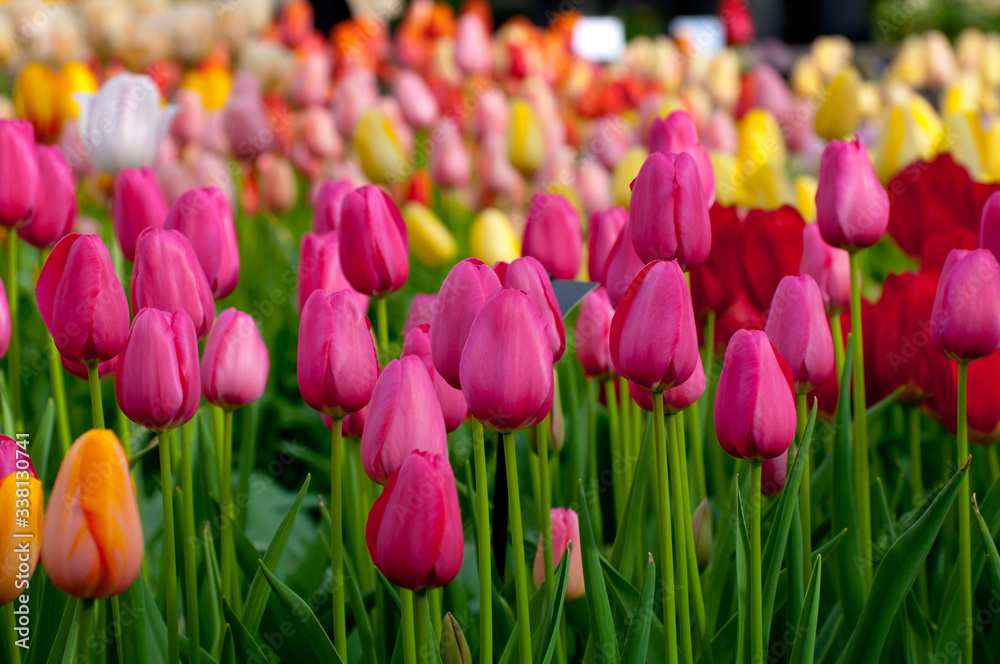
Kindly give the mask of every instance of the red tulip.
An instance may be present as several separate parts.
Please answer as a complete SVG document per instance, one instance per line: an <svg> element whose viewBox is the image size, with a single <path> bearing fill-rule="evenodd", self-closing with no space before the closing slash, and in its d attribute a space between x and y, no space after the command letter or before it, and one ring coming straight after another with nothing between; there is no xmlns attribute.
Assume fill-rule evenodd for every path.
<svg viewBox="0 0 1000 664"><path fill-rule="evenodd" d="M574 330L576 355L588 378L609 378L614 370L610 352L610 331L614 310L609 301L606 288L599 287L587 295L581 303Z"/></svg>
<svg viewBox="0 0 1000 664"><path fill-rule="evenodd" d="M223 299L234 291L238 282L240 267L239 252L234 224L228 200L223 192L214 186L188 190L177 199L168 211L164 228L181 232L189 241L204 272L215 299Z"/></svg>
<svg viewBox="0 0 1000 664"><path fill-rule="evenodd" d="M663 400L664 412L674 414L681 412L698 401L704 391L706 384L706 379L703 366L699 355L696 368L689 379L680 384L668 389L663 392ZM654 412L654 406L652 394L649 390L629 381L628 390L638 406L648 412Z"/></svg>
<svg viewBox="0 0 1000 664"><path fill-rule="evenodd" d="M430 324L424 323L413 328L405 334L402 350L401 357L415 356L419 358L424 365L432 382L443 415L446 431L451 432L458 428L468 414L468 406L460 389L456 389L446 382L434 367L431 357L430 332Z"/></svg>
<svg viewBox="0 0 1000 664"><path fill-rule="evenodd" d="M756 460L775 458L787 450L795 435L797 419L791 369L763 332L740 330L733 335L727 348L715 397L714 416L718 440L727 453L737 458Z"/></svg>
<svg viewBox="0 0 1000 664"><path fill-rule="evenodd" d="M0 226L13 227L29 217L32 213L40 180L39 167L35 149L34 129L27 121L0 119L0 172L3 176L0 180Z"/></svg>
<svg viewBox="0 0 1000 664"><path fill-rule="evenodd" d="M990 250L995 257L1000 256L1000 191L991 195L982 209L980 225L979 245L983 248Z"/></svg>
<svg viewBox="0 0 1000 664"><path fill-rule="evenodd" d="M582 251L582 233L577 212L562 195L541 192L533 195L529 208L524 233L522 255L536 258L544 266L544 271L559 279L574 279L579 271Z"/></svg>
<svg viewBox="0 0 1000 664"><path fill-rule="evenodd" d="M604 282L608 260L612 250L628 219L628 210L622 206L592 213L589 221L588 238L588 275L591 281Z"/></svg>
<svg viewBox="0 0 1000 664"><path fill-rule="evenodd" d="M714 173L707 149L699 141L697 129L691 116L685 110L675 110L666 117L655 117L649 129L649 152L688 153L694 158L704 193L706 206L711 207L715 200L715 182Z"/></svg>
<svg viewBox="0 0 1000 664"><path fill-rule="evenodd" d="M112 219L116 236L123 253L128 260L135 260L137 242L140 235L146 228L163 229L168 210L166 199L152 169L148 166L140 169L121 169L115 179L114 192L112 204Z"/></svg>
<svg viewBox="0 0 1000 664"><path fill-rule="evenodd" d="M308 232L302 235L300 245L297 290L298 308L301 314L309 297L315 290L320 289L328 296L345 289L354 290L342 271L338 235L334 233L326 233L320 234ZM363 312L368 309L369 296L354 291Z"/></svg>
<svg viewBox="0 0 1000 664"><path fill-rule="evenodd" d="M206 342L201 365L201 382L203 394L208 402L228 410L235 409L247 405L260 398L266 386L270 364L268 352L253 317L230 307L222 312L215 322Z"/></svg>
<svg viewBox="0 0 1000 664"><path fill-rule="evenodd" d="M787 205L774 211L750 210L745 221L742 246L744 275L747 296L754 307L763 312L767 310L778 284L783 277L798 274L803 250L803 228L805 224L797 210Z"/></svg>
<svg viewBox="0 0 1000 664"><path fill-rule="evenodd" d="M800 392L807 392L827 381L834 372L834 352L831 331L824 310L822 296L816 283L810 275L785 276L779 284L773 298L767 319L765 331L772 344L790 365L796 390Z"/></svg>
<svg viewBox="0 0 1000 664"><path fill-rule="evenodd" d="M39 183L33 210L27 223L17 229L18 235L28 243L40 248L49 247L70 232L76 219L77 209L75 184L72 171L68 165L59 148L54 146L37 145L36 149Z"/></svg>
<svg viewBox="0 0 1000 664"><path fill-rule="evenodd" d="M374 564L392 583L411 590L447 585L456 577L461 567L464 551L462 524L453 473L447 457L412 452L403 462L395 474L390 478L370 511L366 527L366 542Z"/></svg>
<svg viewBox="0 0 1000 664"><path fill-rule="evenodd" d="M850 307L850 269L848 252L828 245L823 239L817 224L812 223L804 225L802 255L799 266L799 272L813 277L820 289L827 314L834 315Z"/></svg>
<svg viewBox="0 0 1000 664"><path fill-rule="evenodd" d="M124 345L129 332L129 305L106 248L98 236L72 234L63 238L55 247L41 270L36 287L36 298L40 313L60 353L73 362L104 362L118 355Z"/></svg>
<svg viewBox="0 0 1000 664"><path fill-rule="evenodd" d="M356 294L349 290L343 290L328 296L316 289L308 299L302 312L299 335L297 370L299 388L305 402L316 411L335 417L343 417L366 406L371 398L378 374L378 363L373 340Z"/></svg>
<svg viewBox="0 0 1000 664"><path fill-rule="evenodd" d="M725 313L717 318L715 332L715 340L716 348L723 348L728 345L729 341L735 332L742 329L763 331L766 322L763 315L750 301L745 292L740 292L733 304Z"/></svg>
<svg viewBox="0 0 1000 664"><path fill-rule="evenodd" d="M980 248L977 234L963 227L954 226L949 229L931 234L924 242L920 255L920 270L925 271L933 271L940 272L946 263L948 255L953 249L971 250Z"/></svg>
<svg viewBox="0 0 1000 664"><path fill-rule="evenodd" d="M582 551L578 515L574 510L565 508L551 508L551 531L553 564L557 569L568 546L572 542L565 592L565 601L572 601L585 596L585 586L582 564ZM540 541L535 558L532 571L535 587L541 587L545 581L544 558L544 542Z"/></svg>
<svg viewBox="0 0 1000 664"><path fill-rule="evenodd" d="M429 325L432 321L433 315L436 308L437 295L433 293L416 293L412 299L406 321L405 320L402 332L404 337L414 328L424 324Z"/></svg>
<svg viewBox="0 0 1000 664"><path fill-rule="evenodd" d="M705 263L690 271L691 295L696 314L700 316L709 310L720 316L730 308L741 290L743 282L742 257L743 237L743 225L735 207L725 207L715 203L708 212L711 224L712 246Z"/></svg>
<svg viewBox="0 0 1000 664"><path fill-rule="evenodd" d="M341 210L340 243L340 255L344 274L355 290L367 295L382 296L397 290L405 283L409 272L408 255L408 242L405 224L395 203L383 192L373 185L367 185L347 194L343 201Z"/></svg>
<svg viewBox="0 0 1000 664"><path fill-rule="evenodd" d="M889 199L874 170L868 152L858 138L850 142L838 140L831 141L823 150L819 172L819 182L816 197L817 223L824 240L832 246L850 250L855 250L871 246L885 233L889 220Z"/></svg>
<svg viewBox="0 0 1000 664"><path fill-rule="evenodd" d="M119 355L115 381L115 392L121 410L129 419L151 430L162 431L172 429L190 420L197 410L201 395L198 346L193 324L185 311L180 309L171 314L152 308L143 308L136 316L124 347Z"/></svg>
<svg viewBox="0 0 1000 664"><path fill-rule="evenodd" d="M953 250L949 255L939 279L930 321L930 334L936 348L943 354L959 362L967 362L991 355L1000 348L1000 265L989 250L980 249L972 251Z"/></svg>
<svg viewBox="0 0 1000 664"><path fill-rule="evenodd" d="M531 427L544 419L551 409L554 392L552 353L545 319L530 296L522 290L503 289L485 303L473 322L462 352L459 371L460 383L471 413L488 428L502 432L509 432Z"/></svg>
<svg viewBox="0 0 1000 664"><path fill-rule="evenodd" d="M967 404L967 420L970 442L990 445L1000 440L1000 383L995 379L1000 371L1000 351L986 357L970 363L968 369ZM930 405L936 412L942 423L954 436L957 432L957 364L937 354L938 361L931 375L933 394Z"/></svg>
<svg viewBox="0 0 1000 664"><path fill-rule="evenodd" d="M747 0L722 0L719 6L718 14L726 30L727 43L733 45L746 44L752 41L754 37L754 24Z"/></svg>
<svg viewBox="0 0 1000 664"><path fill-rule="evenodd" d="M326 181L321 184L314 202L313 223L313 232L319 234L335 232L339 229L342 211L342 203L347 194L354 190L350 180L342 179L334 181Z"/></svg>
<svg viewBox="0 0 1000 664"><path fill-rule="evenodd" d="M523 290L531 297L546 322L546 328L553 356L553 362L557 362L563 355L565 348L565 324L549 278L540 262L528 255L511 262L506 271L503 283L506 288Z"/></svg>
<svg viewBox="0 0 1000 664"><path fill-rule="evenodd" d="M643 261L639 258L631 241L631 235L628 221L626 223L610 251L605 267L602 283L607 290L610 303L616 308L632 281L644 266Z"/></svg>

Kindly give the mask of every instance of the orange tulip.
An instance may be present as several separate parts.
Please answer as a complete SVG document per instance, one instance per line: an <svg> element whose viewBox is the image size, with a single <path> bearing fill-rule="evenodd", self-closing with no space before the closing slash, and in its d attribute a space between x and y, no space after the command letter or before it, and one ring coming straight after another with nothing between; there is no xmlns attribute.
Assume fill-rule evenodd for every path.
<svg viewBox="0 0 1000 664"><path fill-rule="evenodd" d="M56 588L68 594L83 599L102 599L124 592L138 576L143 558L143 539L134 489L129 473L128 459L116 435L110 430L92 429L75 441L63 461L49 499L44 535L47 545L42 555L46 570Z"/></svg>
<svg viewBox="0 0 1000 664"><path fill-rule="evenodd" d="M36 566L41 546L41 535L43 516L43 497L41 483L37 478L29 456L13 439L0 434L0 606L12 602L28 588L29 580Z"/></svg>

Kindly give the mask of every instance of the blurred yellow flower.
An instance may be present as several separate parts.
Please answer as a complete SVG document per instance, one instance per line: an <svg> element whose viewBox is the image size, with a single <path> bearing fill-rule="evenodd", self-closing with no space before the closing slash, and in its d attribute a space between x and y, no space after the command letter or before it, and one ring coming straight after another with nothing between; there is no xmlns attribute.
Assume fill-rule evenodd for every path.
<svg viewBox="0 0 1000 664"><path fill-rule="evenodd" d="M353 146L358 155L363 172L373 183L387 183L401 181L406 174L407 164L401 145L389 120L381 110L372 108L363 112L354 129Z"/></svg>
<svg viewBox="0 0 1000 664"><path fill-rule="evenodd" d="M939 150L942 131L941 121L927 100L914 93L905 101L896 104L884 110L879 126L878 139L873 158L875 169L883 185L887 184L895 174L917 159L930 160Z"/></svg>
<svg viewBox="0 0 1000 664"><path fill-rule="evenodd" d="M510 163L528 178L539 168L542 162L544 149L542 131L537 115L528 102L523 99L514 99L511 103L508 136L508 155Z"/></svg>
<svg viewBox="0 0 1000 664"><path fill-rule="evenodd" d="M401 213L407 228L410 248L415 256L422 262L431 267L436 267L453 261L457 253L457 244L453 236L433 211L423 204L416 201L410 201L403 206Z"/></svg>
<svg viewBox="0 0 1000 664"><path fill-rule="evenodd" d="M225 105L232 83L232 76L228 69L219 64L211 64L202 69L194 69L187 72L183 77L180 85L198 92L206 109L211 111L220 109Z"/></svg>
<svg viewBox="0 0 1000 664"><path fill-rule="evenodd" d="M501 210L494 208L486 208L477 215L470 230L470 246L471 254L490 265L494 265L499 261L509 262L521 256L521 242L508 216Z"/></svg>
<svg viewBox="0 0 1000 664"><path fill-rule="evenodd" d="M795 203L791 185L785 172L783 165L775 167L770 164L763 164L757 168L745 178L737 191L737 203L742 206L772 210L784 205Z"/></svg>
<svg viewBox="0 0 1000 664"><path fill-rule="evenodd" d="M736 161L735 156L725 152L710 149L709 155L715 177L716 189L716 202L723 206L731 206L735 204L739 185L736 181Z"/></svg>
<svg viewBox="0 0 1000 664"><path fill-rule="evenodd" d="M51 143L58 139L62 125L61 102L61 87L58 75L45 64L34 62L25 66L18 75L14 83L13 98L16 116L27 120L33 126L37 140L47 143Z"/></svg>
<svg viewBox="0 0 1000 664"><path fill-rule="evenodd" d="M945 121L941 149L950 153L956 162L964 166L973 178L977 180L983 180L987 174L987 152L986 137L980 124L978 114L971 112L949 114Z"/></svg>
<svg viewBox="0 0 1000 664"><path fill-rule="evenodd" d="M630 203L631 192L630 185L637 175L648 153L646 149L640 146L632 146L625 154L615 167L612 176L612 189L615 205L628 207Z"/></svg>
<svg viewBox="0 0 1000 664"><path fill-rule="evenodd" d="M796 206L803 218L807 222L812 222L816 220L816 210L815 199L818 186L817 178L804 174L796 177L793 183L795 188L796 198Z"/></svg>
<svg viewBox="0 0 1000 664"><path fill-rule="evenodd" d="M97 80L91 68L81 62L67 62L61 69L59 75L61 84L62 96L61 111L63 120L76 117L79 113L79 104L74 100L72 95L77 92L96 93L98 89Z"/></svg>
<svg viewBox="0 0 1000 664"><path fill-rule="evenodd" d="M766 165L775 170L783 169L786 161L786 148L783 136L776 118L768 111L758 108L754 108L745 114L740 120L737 126L738 134L738 143L736 167L737 171L737 184L751 178L757 169Z"/></svg>
<svg viewBox="0 0 1000 664"><path fill-rule="evenodd" d="M856 127L859 119L858 91L860 80L858 73L853 67L847 67L838 74L827 87L814 118L814 125L818 135L827 140L842 139L850 135Z"/></svg>

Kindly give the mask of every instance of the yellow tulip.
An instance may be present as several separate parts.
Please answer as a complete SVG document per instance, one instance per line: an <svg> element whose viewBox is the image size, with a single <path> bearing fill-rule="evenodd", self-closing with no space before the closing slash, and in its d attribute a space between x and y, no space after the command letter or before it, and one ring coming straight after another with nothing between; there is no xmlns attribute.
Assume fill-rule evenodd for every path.
<svg viewBox="0 0 1000 664"><path fill-rule="evenodd" d="M995 122L984 137L984 141L985 151L987 155L986 164L989 180L993 182L1000 182L1000 123Z"/></svg>
<svg viewBox="0 0 1000 664"><path fill-rule="evenodd" d="M358 154L363 172L373 183L387 183L401 181L407 175L408 165L400 143L390 122L382 111L374 107L363 112L355 127L353 138L354 149Z"/></svg>
<svg viewBox="0 0 1000 664"><path fill-rule="evenodd" d="M67 62L61 69L59 75L62 88L61 111L63 119L75 118L79 113L79 105L73 98L73 94L78 92L91 93L96 93L98 89L97 80L91 68L79 62Z"/></svg>
<svg viewBox="0 0 1000 664"><path fill-rule="evenodd" d="M410 249L419 260L430 267L436 267L453 261L457 253L457 244L451 233L433 211L423 204L416 201L410 201L405 204L401 211L408 232Z"/></svg>
<svg viewBox="0 0 1000 664"><path fill-rule="evenodd" d="M736 204L737 193L739 186L736 180L736 157L723 151L710 150L709 155L715 177L716 189L716 202L723 206L731 206Z"/></svg>
<svg viewBox="0 0 1000 664"><path fill-rule="evenodd" d="M820 94L823 88L823 82L818 68L811 57L801 57L796 63L793 68L790 77L790 85L795 94L805 99L810 99Z"/></svg>
<svg viewBox="0 0 1000 664"><path fill-rule="evenodd" d="M187 72L182 79L180 86L196 91L202 99L202 103L207 110L217 110L223 107L228 97L232 82L232 76L228 69L218 64L212 64L205 68Z"/></svg>
<svg viewBox="0 0 1000 664"><path fill-rule="evenodd" d="M511 102L508 138L508 155L510 163L522 173L526 178L530 178L540 166L543 160L544 147L541 127L537 115L528 102L522 99L516 99Z"/></svg>
<svg viewBox="0 0 1000 664"><path fill-rule="evenodd" d="M760 108L754 108L743 116L737 125L738 135L738 143L736 167L737 171L736 177L737 183L751 178L756 170L766 165L775 170L783 169L786 161L786 147L781 130L773 114Z"/></svg>
<svg viewBox="0 0 1000 664"><path fill-rule="evenodd" d="M987 174L987 150L986 139L977 114L970 112L966 113L955 113L947 116L942 137L942 150L950 152L956 162L964 166L974 179L983 180Z"/></svg>
<svg viewBox="0 0 1000 664"><path fill-rule="evenodd" d="M942 127L941 121L929 103L922 96L914 94L906 101L893 105L885 110L879 126L878 142L874 151L874 166L884 186L901 170L917 159L930 160L938 153L941 141Z"/></svg>
<svg viewBox="0 0 1000 664"><path fill-rule="evenodd" d="M42 546L43 522L43 495L41 483L36 476L29 456L12 438L0 435L0 606L13 602L25 593L37 563ZM23 606L19 599L16 608Z"/></svg>
<svg viewBox="0 0 1000 664"><path fill-rule="evenodd" d="M842 139L850 135L856 127L859 119L858 91L860 80L858 73L853 67L849 67L840 72L827 87L822 100L815 114L814 123L817 134L827 140Z"/></svg>
<svg viewBox="0 0 1000 664"><path fill-rule="evenodd" d="M616 205L628 207L630 203L631 192L630 185L637 175L648 154L647 150L640 146L632 146L625 154L616 166L612 175L612 190Z"/></svg>
<svg viewBox="0 0 1000 664"><path fill-rule="evenodd" d="M981 104L982 92L982 82L978 76L969 71L958 76L944 92L941 97L941 109L942 115L946 116L956 113L979 112Z"/></svg>
<svg viewBox="0 0 1000 664"><path fill-rule="evenodd" d="M737 192L737 203L747 207L772 210L794 202L791 185L782 165L777 167L770 164L763 164L757 168L745 178Z"/></svg>
<svg viewBox="0 0 1000 664"><path fill-rule="evenodd" d="M13 89L13 100L17 117L28 120L34 128L36 139L50 144L58 139L62 126L60 81L58 75L45 64L34 62L25 66L17 76Z"/></svg>
<svg viewBox="0 0 1000 664"><path fill-rule="evenodd" d="M828 81L849 64L853 56L853 45L848 39L842 36L820 36L811 45L811 56L822 78Z"/></svg>
<svg viewBox="0 0 1000 664"><path fill-rule="evenodd" d="M740 65L738 53L731 49L726 49L717 55L712 61L707 71L705 83L708 91L718 104L730 108L738 100L741 88L740 77Z"/></svg>
<svg viewBox="0 0 1000 664"><path fill-rule="evenodd" d="M818 186L817 179L809 175L800 175L795 178L793 183L795 189L797 204L797 208L806 222L811 222L816 220L816 210L815 199Z"/></svg>
<svg viewBox="0 0 1000 664"><path fill-rule="evenodd" d="M470 247L472 255L490 265L494 265L499 261L509 262L521 256L521 242L508 216L501 210L494 208L486 208L477 215L470 230Z"/></svg>

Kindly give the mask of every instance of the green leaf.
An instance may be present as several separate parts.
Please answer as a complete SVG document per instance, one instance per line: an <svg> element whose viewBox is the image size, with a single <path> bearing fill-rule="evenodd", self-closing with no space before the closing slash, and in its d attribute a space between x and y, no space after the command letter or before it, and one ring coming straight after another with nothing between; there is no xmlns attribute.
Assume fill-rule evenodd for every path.
<svg viewBox="0 0 1000 664"><path fill-rule="evenodd" d="M734 479L735 489L735 517L737 524L736 568L737 586L737 651L736 662L747 662L746 651L750 632L749 627L750 616L749 595L749 556L750 546L738 476Z"/></svg>
<svg viewBox="0 0 1000 664"><path fill-rule="evenodd" d="M582 480L578 480L577 493L580 506L579 514L582 563L589 619L595 640L594 646L602 657L602 661L612 664L617 664L619 657L616 634L601 566L599 554L595 540L583 487Z"/></svg>
<svg viewBox="0 0 1000 664"><path fill-rule="evenodd" d="M555 574L554 601L547 602L548 606L544 620L532 638L533 644L533 660L542 664L549 664L556 650L559 634L559 629L562 619L571 549L574 545L571 541L567 546Z"/></svg>
<svg viewBox="0 0 1000 664"><path fill-rule="evenodd" d="M896 402L905 389L905 386L900 386L891 393L878 402L867 408L866 412L868 421L873 421L880 417L891 406Z"/></svg>
<svg viewBox="0 0 1000 664"><path fill-rule="evenodd" d="M987 565L995 591L1000 592L1000 554L998 554L997 548L985 521L981 515L975 493L972 496L972 504L982 538L983 545L985 550Z"/></svg>
<svg viewBox="0 0 1000 664"><path fill-rule="evenodd" d="M622 663L637 663L646 661L653 610L653 603L655 586L656 568L652 555L650 554L640 597L631 618L622 651Z"/></svg>
<svg viewBox="0 0 1000 664"><path fill-rule="evenodd" d="M268 568L276 568L287 543L310 482L310 475L307 475L304 482L288 512L278 528L266 551L262 560L262 565ZM244 606L242 615L243 623L251 633L257 632L269 594L268 585L262 574L263 567L254 575Z"/></svg>
<svg viewBox="0 0 1000 664"><path fill-rule="evenodd" d="M16 434L13 414L10 407L10 401L7 378L4 372L0 370L0 414L2 414L2 421L3 429L9 437L13 438Z"/></svg>
<svg viewBox="0 0 1000 664"><path fill-rule="evenodd" d="M815 560L805 592L803 605L798 621L798 626L794 643L788 664L813 664L815 648L817 625L820 603L820 596L822 557L818 556Z"/></svg>
<svg viewBox="0 0 1000 664"><path fill-rule="evenodd" d="M623 569L623 562L635 558L635 546L641 546L643 539L641 535L643 513L641 508L646 492L652 436L646 435L644 438L636 464L631 486L624 511L625 518L616 533L612 550L609 560L616 569Z"/></svg>
<svg viewBox="0 0 1000 664"><path fill-rule="evenodd" d="M66 604L56 633L46 661L47 664L60 664L63 660L66 651L67 641L73 626L78 602L77 598L70 598ZM33 647L29 652L24 664L33 662L32 656L35 652Z"/></svg>
<svg viewBox="0 0 1000 664"><path fill-rule="evenodd" d="M226 598L222 599L224 615L232 633L235 647L236 659L241 662L268 661L253 636L246 628L234 611Z"/></svg>
<svg viewBox="0 0 1000 664"><path fill-rule="evenodd" d="M147 634L145 629L131 629L127 625L145 625L146 617L145 592L143 588L144 581L140 577L123 593L116 598L117 603L112 606L120 615L121 632L118 641L121 658L126 662L148 662L150 658L148 650Z"/></svg>
<svg viewBox="0 0 1000 664"><path fill-rule="evenodd" d="M907 595L906 600L902 608L905 628L904 641L904 654L908 664L917 664L926 663L933 650L933 642L927 621L912 590Z"/></svg>
<svg viewBox="0 0 1000 664"><path fill-rule="evenodd" d="M629 624L634 618L634 608L640 604L641 592L637 589L617 570L606 560L602 558L602 568L608 584L610 598L614 600L616 608ZM664 647L662 621L654 610L651 617L651 628L648 645L647 659L653 661L662 661L664 657Z"/></svg>
<svg viewBox="0 0 1000 664"><path fill-rule="evenodd" d="M235 646L231 629L229 625L226 624L222 642L223 644L220 660L220 664L236 664L236 657Z"/></svg>
<svg viewBox="0 0 1000 664"><path fill-rule="evenodd" d="M838 601L831 609L827 615L818 633L816 645L814 652L814 658L817 664L824 662L831 649L835 639L838 635L840 631L840 627L843 622L843 617L842 604Z"/></svg>
<svg viewBox="0 0 1000 664"><path fill-rule="evenodd" d="M365 661L375 663L379 661L376 653L375 641L354 568L350 561L350 556L344 556L344 566L347 582L347 592L354 620L362 646Z"/></svg>
<svg viewBox="0 0 1000 664"><path fill-rule="evenodd" d="M299 621L304 630L303 635L310 647L321 662L345 662L342 658L308 604L278 579L273 574L261 560L260 567L276 596L280 601Z"/></svg>
<svg viewBox="0 0 1000 664"><path fill-rule="evenodd" d="M910 589L923 562L926 557L957 494L960 482L964 477L969 466L968 462L953 476L920 518L897 539L885 554L874 579L870 595L842 658L843 662L862 664L877 662L896 613Z"/></svg>
<svg viewBox="0 0 1000 664"><path fill-rule="evenodd" d="M210 523L205 523L201 541L203 558L205 565L205 580L199 594L199 615L202 620L204 644L211 646L211 652L218 652L219 646L223 644L224 633L221 598L219 591L221 584L221 573L216 559L212 536L212 527Z"/></svg>
<svg viewBox="0 0 1000 664"><path fill-rule="evenodd" d="M31 444L34 449L32 453L33 461L36 461L37 477L41 479L43 486L49 487L49 463L53 456L59 454L57 446L52 446L55 420L55 407L52 398L48 399L37 430ZM54 459L54 467L58 468L60 459L57 455Z"/></svg>

